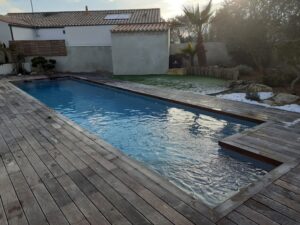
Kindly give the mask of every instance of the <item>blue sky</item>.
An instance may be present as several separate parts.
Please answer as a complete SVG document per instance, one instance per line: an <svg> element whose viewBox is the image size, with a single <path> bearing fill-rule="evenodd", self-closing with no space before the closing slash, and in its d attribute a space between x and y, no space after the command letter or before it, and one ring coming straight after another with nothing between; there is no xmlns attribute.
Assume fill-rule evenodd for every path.
<svg viewBox="0 0 300 225"><path fill-rule="evenodd" d="M119 9L134 8L161 8L163 17L168 18L176 15L181 14L183 5L189 5L197 3L203 4L205 5L209 0L147 0L32 0L33 2L35 11L59 11L80 10L84 10L86 4L90 10ZM0 14L5 14L8 12L27 12L31 10L30 5L30 0L0 0ZM213 0L215 5L219 5L223 0Z"/></svg>

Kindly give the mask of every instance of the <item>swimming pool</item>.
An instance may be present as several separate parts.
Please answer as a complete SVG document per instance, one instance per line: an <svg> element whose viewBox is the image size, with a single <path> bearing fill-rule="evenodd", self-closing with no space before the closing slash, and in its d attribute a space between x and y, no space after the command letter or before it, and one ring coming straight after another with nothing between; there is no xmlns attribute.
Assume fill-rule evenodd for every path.
<svg viewBox="0 0 300 225"><path fill-rule="evenodd" d="M97 135L122 151L129 156L141 162L147 167L155 171L185 191L212 207L217 205L232 196L242 188L256 181L272 169L272 165L266 164L230 151L221 149L218 144L219 140L257 125L256 123L250 122L211 112L129 92L113 88L103 85L99 85L84 81L65 79L57 80L43 80L17 84L20 88L55 110L69 118L81 126Z"/></svg>

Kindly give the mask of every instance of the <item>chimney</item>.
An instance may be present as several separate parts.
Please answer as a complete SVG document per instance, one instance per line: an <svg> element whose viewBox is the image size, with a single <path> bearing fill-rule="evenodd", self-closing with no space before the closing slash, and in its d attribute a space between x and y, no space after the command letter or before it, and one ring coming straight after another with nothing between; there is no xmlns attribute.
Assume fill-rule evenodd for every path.
<svg viewBox="0 0 300 225"><path fill-rule="evenodd" d="M86 4L85 9L85 11L88 12L88 6Z"/></svg>

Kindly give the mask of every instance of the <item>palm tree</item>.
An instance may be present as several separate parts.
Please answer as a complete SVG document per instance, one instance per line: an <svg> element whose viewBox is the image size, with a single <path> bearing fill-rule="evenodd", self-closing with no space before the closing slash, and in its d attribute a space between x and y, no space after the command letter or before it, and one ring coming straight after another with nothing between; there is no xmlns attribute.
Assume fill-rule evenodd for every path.
<svg viewBox="0 0 300 225"><path fill-rule="evenodd" d="M203 34L204 24L208 24L209 20L212 15L211 11L212 5L212 0L210 0L207 6L202 10L200 10L200 8L199 4L196 6L188 7L184 7L183 11L185 15L188 19L191 24L196 27L195 28L197 33L197 43L196 47L197 51L198 61L199 66L205 66L207 65L206 52L203 41Z"/></svg>
<svg viewBox="0 0 300 225"><path fill-rule="evenodd" d="M197 48L193 47L192 43L188 43L188 45L180 51L183 53L183 54L188 56L190 60L190 63L193 68L194 65L194 56L195 56L197 52Z"/></svg>

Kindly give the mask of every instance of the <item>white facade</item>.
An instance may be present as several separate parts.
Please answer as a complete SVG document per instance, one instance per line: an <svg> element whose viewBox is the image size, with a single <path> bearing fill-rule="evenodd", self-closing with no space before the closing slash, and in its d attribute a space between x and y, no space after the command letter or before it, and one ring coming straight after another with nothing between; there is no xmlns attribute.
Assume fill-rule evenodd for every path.
<svg viewBox="0 0 300 225"><path fill-rule="evenodd" d="M64 40L65 38L65 36L63 32L64 29L62 28L49 28L37 29L21 27L14 27L13 25L12 29L14 40Z"/></svg>
<svg viewBox="0 0 300 225"><path fill-rule="evenodd" d="M66 34L66 38L65 38L67 46L98 46L105 47L112 46L111 35L111 30L115 26L108 25L104 25L102 26L84 26L66 27L65 30Z"/></svg>
<svg viewBox="0 0 300 225"><path fill-rule="evenodd" d="M50 28L43 28L45 29L40 29L36 30L36 39L39 40L64 40L66 36L64 33L64 29L62 28L54 28L48 29Z"/></svg>
<svg viewBox="0 0 300 225"><path fill-rule="evenodd" d="M8 46L10 40L12 40L10 29L9 25L7 23L0 21L0 42L5 43L6 46Z"/></svg>
<svg viewBox="0 0 300 225"><path fill-rule="evenodd" d="M107 25L101 26L77 26L61 28L48 28L38 29L19 27L12 27L13 34L14 36L14 40L65 40L67 46L73 47L78 46L82 47L83 46L98 46L105 47L112 46L111 35L111 29L115 26Z"/></svg>
<svg viewBox="0 0 300 225"><path fill-rule="evenodd" d="M67 49L67 56L51 57L57 60L57 67L58 71L67 72L86 72L109 71L119 75L132 74L163 74L167 72L169 63L169 32L147 32L125 33L111 33L111 30L117 25L100 25L96 26L76 26L60 28L45 28L39 29L11 26L14 40L65 40ZM0 40L7 42L12 39L10 35L10 28L7 23L0 22ZM27 61L29 62L31 58L28 56Z"/></svg>
<svg viewBox="0 0 300 225"><path fill-rule="evenodd" d="M16 27L12 26L12 31L14 40L18 41L19 40L35 40L36 38L34 32L35 31L31 28L20 27Z"/></svg>
<svg viewBox="0 0 300 225"><path fill-rule="evenodd" d="M112 36L113 46L112 44L113 68L113 73L116 75L130 75L163 74L167 73L169 66L169 31L165 31L163 32L140 32L118 33L113 33Z"/></svg>

